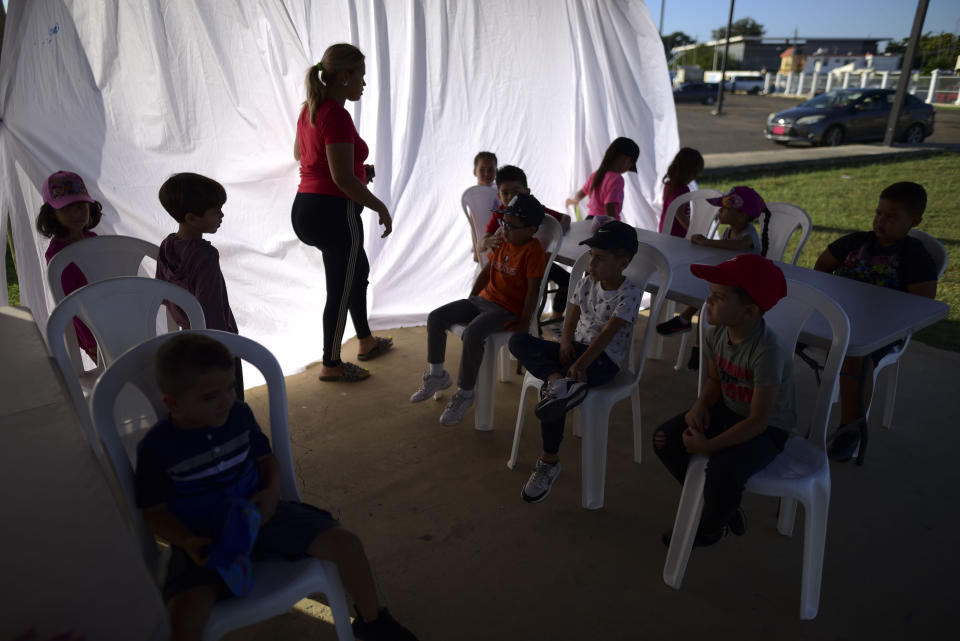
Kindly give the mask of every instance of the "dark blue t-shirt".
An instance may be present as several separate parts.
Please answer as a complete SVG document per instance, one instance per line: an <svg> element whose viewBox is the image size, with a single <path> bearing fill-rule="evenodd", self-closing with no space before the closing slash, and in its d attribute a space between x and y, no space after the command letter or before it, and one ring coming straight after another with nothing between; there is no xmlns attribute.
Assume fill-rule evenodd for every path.
<svg viewBox="0 0 960 641"><path fill-rule="evenodd" d="M209 522L216 507L228 499L236 497L247 499L262 488L256 459L271 453L269 441L260 429L249 406L238 400L234 405L225 424L219 427L200 429L179 429L167 417L153 426L138 445L135 479L137 507L148 508L165 503L173 514L195 533L208 536L216 524Z"/></svg>
<svg viewBox="0 0 960 641"><path fill-rule="evenodd" d="M841 276L888 288L906 291L909 285L937 280L937 266L919 239L908 236L888 247L881 247L873 231L851 233L836 240L828 246L829 253L842 264L833 273Z"/></svg>

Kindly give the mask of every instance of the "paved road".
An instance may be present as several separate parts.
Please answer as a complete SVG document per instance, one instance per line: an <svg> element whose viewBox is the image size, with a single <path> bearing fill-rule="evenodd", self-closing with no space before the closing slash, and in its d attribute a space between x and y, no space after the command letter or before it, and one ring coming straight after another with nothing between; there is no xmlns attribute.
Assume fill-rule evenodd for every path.
<svg viewBox="0 0 960 641"><path fill-rule="evenodd" d="M713 106L685 103L677 105L680 145L693 147L705 154L754 151L768 151L784 148L765 139L762 132L764 124L769 113L782 110L798 104L799 100L776 97L736 94L724 96L724 116L712 116ZM935 143L960 144L960 110L938 109L935 118L935 132L924 142Z"/></svg>

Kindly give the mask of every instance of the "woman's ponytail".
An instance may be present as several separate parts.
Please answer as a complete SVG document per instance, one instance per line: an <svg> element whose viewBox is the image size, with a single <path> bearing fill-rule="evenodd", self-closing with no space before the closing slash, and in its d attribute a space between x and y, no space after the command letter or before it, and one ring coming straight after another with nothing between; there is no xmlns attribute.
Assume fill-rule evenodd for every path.
<svg viewBox="0 0 960 641"><path fill-rule="evenodd" d="M304 106L309 109L309 120L312 126L318 107L325 98L326 88L322 78L325 72L322 69L321 63L309 67L306 73L305 83L306 89L306 99Z"/></svg>

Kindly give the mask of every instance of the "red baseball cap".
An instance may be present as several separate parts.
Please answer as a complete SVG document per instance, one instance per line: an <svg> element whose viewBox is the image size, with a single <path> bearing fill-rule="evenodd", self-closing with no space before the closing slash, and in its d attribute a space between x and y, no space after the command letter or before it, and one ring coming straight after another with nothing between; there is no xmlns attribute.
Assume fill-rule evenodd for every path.
<svg viewBox="0 0 960 641"><path fill-rule="evenodd" d="M75 173L63 171L58 171L48 177L42 185L42 195L44 202L50 205L55 209L61 209L76 202L83 202L94 203L93 199L89 194L81 177Z"/></svg>
<svg viewBox="0 0 960 641"><path fill-rule="evenodd" d="M695 276L714 284L741 287L760 308L767 311L787 294L786 279L781 269L772 261L756 254L741 254L716 266L695 264L690 266L691 271Z"/></svg>

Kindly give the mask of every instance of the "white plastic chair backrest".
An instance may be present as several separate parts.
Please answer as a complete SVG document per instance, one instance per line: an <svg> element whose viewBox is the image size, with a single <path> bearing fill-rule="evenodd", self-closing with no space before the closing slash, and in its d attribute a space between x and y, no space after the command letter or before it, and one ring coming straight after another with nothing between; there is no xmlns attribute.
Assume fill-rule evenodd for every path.
<svg viewBox="0 0 960 641"><path fill-rule="evenodd" d="M475 255L481 263L485 265L486 259L479 250L479 243L485 234L487 226L492 216L492 211L498 201L497 191L494 186L474 185L464 191L461 198L461 205L470 226Z"/></svg>
<svg viewBox="0 0 960 641"><path fill-rule="evenodd" d="M127 455L118 427L126 417L115 415L116 399L125 385L130 384L137 388L150 402L157 416L167 416L155 378L154 363L157 350L170 336L165 335L153 338L130 349L113 362L99 378L93 390L90 406L94 425L118 480L149 568L156 570L156 545L153 537L144 525L140 511L136 507L134 476L134 462ZM293 469L292 454L289 440L285 383L279 363L266 348L250 339L226 332L205 329L183 331L203 334L219 340L236 356L256 367L266 379L268 394L271 444L279 465L282 498L286 500L300 500Z"/></svg>
<svg viewBox="0 0 960 641"><path fill-rule="evenodd" d="M768 249L766 257L773 260L792 264L796 263L803 248L808 239L812 229L811 217L801 208L793 204L782 202L766 203L771 213L768 234ZM797 228L801 229L798 244L789 260L785 255L789 241L794 232ZM759 234L762 239L764 216L761 216Z"/></svg>
<svg viewBox="0 0 960 641"><path fill-rule="evenodd" d="M83 273L88 283L93 283L110 278L125 276L137 276L143 259L147 257L157 260L159 247L147 241L137 238L125 236L105 235L86 239L67 246L54 256L48 264L47 273L48 283L55 302L59 303L64 297L60 273L71 263L75 263Z"/></svg>
<svg viewBox="0 0 960 641"><path fill-rule="evenodd" d="M840 371L848 347L850 328L848 316L838 303L825 293L809 285L788 279L786 296L764 315L764 320L777 336L782 353L788 358L792 359L801 330L809 317L816 312L826 319L832 333L831 342L820 380L810 426L806 436L807 440L820 450L825 450L826 433L833 401L833 392L838 383ZM709 327L705 303L699 316L701 345L706 344L706 332ZM700 379L698 395L702 390L707 373L705 350L701 350ZM801 425L799 433L804 434ZM797 406L802 402L798 399Z"/></svg>
<svg viewBox="0 0 960 641"><path fill-rule="evenodd" d="M933 259L938 270L937 279L940 280L944 274L948 261L948 255L946 250L937 238L928 233L918 229L913 228L909 230L908 235L921 241L927 251Z"/></svg>
<svg viewBox="0 0 960 641"><path fill-rule="evenodd" d="M685 238L689 238L696 234L702 234L710 239L718 228L717 219L719 212L719 208L706 202L706 198L715 198L723 195L716 190L702 189L685 194L677 199L679 200L689 196L691 219ZM668 230L665 223L664 229Z"/></svg>
<svg viewBox="0 0 960 641"><path fill-rule="evenodd" d="M633 369L634 379L632 384L637 384L642 374L647 354L656 336L654 319L658 318L672 280L672 271L666 258L657 248L640 241L636 254L624 272L625 276L640 289L646 291L649 282L655 275L658 289L652 301L649 311L649 318L640 349L641 358L638 365L635 356L635 342L631 336L630 344L629 367ZM587 251L577 259L572 269L569 290L572 293L586 275L586 270L591 254Z"/></svg>
<svg viewBox="0 0 960 641"><path fill-rule="evenodd" d="M714 207L707 203L691 202L704 200L707 198L714 198L723 195L715 190L707 189L691 191L681 195L672 201L665 214L661 233L669 235L672 229L676 213L680 208L690 202L691 211L698 207L704 209L708 207ZM691 236L688 232L687 237Z"/></svg>
<svg viewBox="0 0 960 641"><path fill-rule="evenodd" d="M198 301L186 290L174 284L150 278L122 277L109 279L88 285L71 293L56 306L47 322L46 335L50 350L62 373L71 398L92 446L96 449L96 440L90 420L88 406L70 359L67 329L72 330L72 320L74 316L80 317L96 338L104 364L108 365L128 349L157 335L157 315L163 300L169 300L183 309L192 327L205 328L203 311Z"/></svg>
<svg viewBox="0 0 960 641"><path fill-rule="evenodd" d="M537 299L537 304L543 298L548 280L549 270L555 259L562 243L563 233L560 223L554 217L547 214L543 219L534 237L539 240L546 250L547 254L546 268L540 283ZM530 331L536 336L538 324L538 320L535 312L530 319Z"/></svg>

